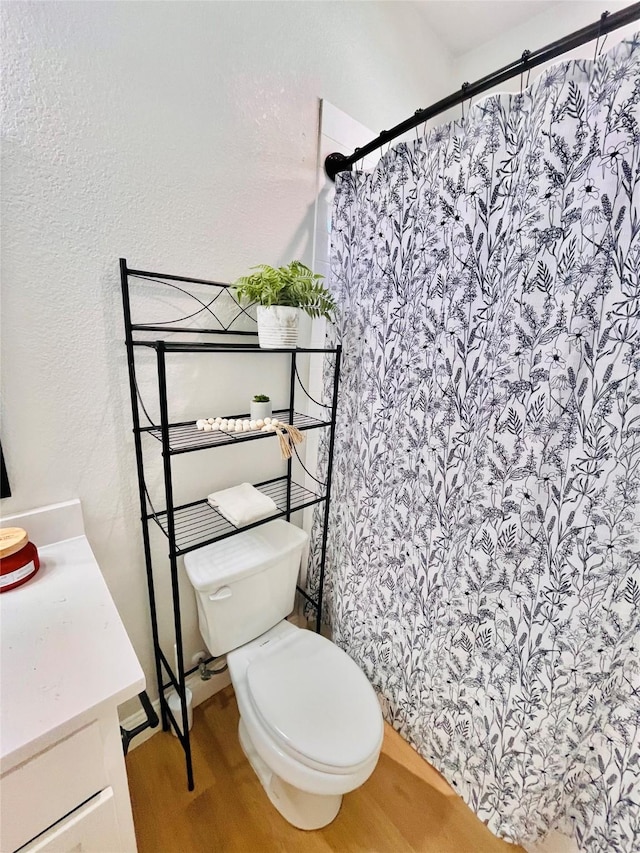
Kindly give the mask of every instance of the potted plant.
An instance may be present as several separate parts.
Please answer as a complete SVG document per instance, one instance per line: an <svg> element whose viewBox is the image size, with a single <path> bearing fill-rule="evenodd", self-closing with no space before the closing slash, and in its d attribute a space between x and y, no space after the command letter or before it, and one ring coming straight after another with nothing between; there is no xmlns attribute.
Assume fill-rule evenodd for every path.
<svg viewBox="0 0 640 853"><path fill-rule="evenodd" d="M303 310L312 317L322 317L332 320L336 310L335 300L321 281L324 276L312 272L307 266L296 260L287 265L276 268L263 264L251 268L256 271L240 278L233 285L239 303L257 304L257 312L259 343L262 348L292 348L297 346L299 311Z"/></svg>
<svg viewBox="0 0 640 853"><path fill-rule="evenodd" d="M250 404L250 415L251 421L263 420L272 415L272 404L269 397L261 394L256 394Z"/></svg>

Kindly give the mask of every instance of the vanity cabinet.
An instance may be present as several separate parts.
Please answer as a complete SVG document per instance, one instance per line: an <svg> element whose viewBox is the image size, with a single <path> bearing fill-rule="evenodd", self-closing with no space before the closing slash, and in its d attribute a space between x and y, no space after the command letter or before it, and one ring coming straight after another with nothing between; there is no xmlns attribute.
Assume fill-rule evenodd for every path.
<svg viewBox="0 0 640 853"><path fill-rule="evenodd" d="M134 853L136 845L118 717L117 706L144 690L144 676L84 532L79 502L75 501L3 520L3 524L24 527L39 548L41 569L30 582L0 596L2 646L0 755L0 850L5 853ZM63 541L50 541L64 534L73 534Z"/></svg>

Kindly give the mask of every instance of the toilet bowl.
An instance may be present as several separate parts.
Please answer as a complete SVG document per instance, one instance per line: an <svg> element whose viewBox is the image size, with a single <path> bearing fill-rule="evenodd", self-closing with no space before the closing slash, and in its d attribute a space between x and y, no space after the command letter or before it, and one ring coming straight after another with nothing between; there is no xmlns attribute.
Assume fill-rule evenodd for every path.
<svg viewBox="0 0 640 853"><path fill-rule="evenodd" d="M362 785L375 769L383 740L382 716L375 693L363 673L345 653L323 636L296 627L284 621L252 642L228 654L227 659L240 713L239 733L241 745L272 803L290 823L301 829L317 829L332 821L337 814L344 794Z"/></svg>
<svg viewBox="0 0 640 853"><path fill-rule="evenodd" d="M383 723L379 702L367 678L351 658L328 639L285 621L293 606L302 551L308 539L307 533L280 519L185 555L185 570L195 590L200 632L212 655L226 654L240 713L239 738L243 750L274 806L291 824L303 830L317 829L331 822L337 814L344 794L362 785L375 769L382 745Z"/></svg>

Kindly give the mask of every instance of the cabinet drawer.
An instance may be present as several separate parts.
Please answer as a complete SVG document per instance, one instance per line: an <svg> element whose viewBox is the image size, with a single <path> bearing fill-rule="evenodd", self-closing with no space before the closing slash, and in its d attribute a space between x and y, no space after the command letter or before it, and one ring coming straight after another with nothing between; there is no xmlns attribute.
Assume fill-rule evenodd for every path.
<svg viewBox="0 0 640 853"><path fill-rule="evenodd" d="M2 790L0 801L0 850L4 853L11 853L44 831L108 785L104 764L102 744L98 722L93 722L2 776L0 783Z"/></svg>
<svg viewBox="0 0 640 853"><path fill-rule="evenodd" d="M112 788L107 788L89 801L21 849L19 853L113 853L121 849L116 813Z"/></svg>

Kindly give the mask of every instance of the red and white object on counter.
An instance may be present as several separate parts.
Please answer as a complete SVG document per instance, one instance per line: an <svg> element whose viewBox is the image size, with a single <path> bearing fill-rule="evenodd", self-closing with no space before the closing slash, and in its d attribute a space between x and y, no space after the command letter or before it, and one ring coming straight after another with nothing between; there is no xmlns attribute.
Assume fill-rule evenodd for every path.
<svg viewBox="0 0 640 853"><path fill-rule="evenodd" d="M17 527L10 528L0 528L0 593L8 591L25 583L35 575L40 567L40 563L37 549L35 545L31 543L25 530Z"/></svg>

